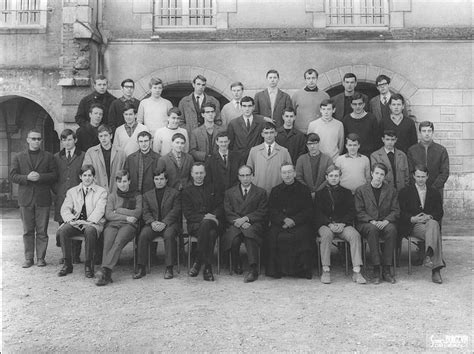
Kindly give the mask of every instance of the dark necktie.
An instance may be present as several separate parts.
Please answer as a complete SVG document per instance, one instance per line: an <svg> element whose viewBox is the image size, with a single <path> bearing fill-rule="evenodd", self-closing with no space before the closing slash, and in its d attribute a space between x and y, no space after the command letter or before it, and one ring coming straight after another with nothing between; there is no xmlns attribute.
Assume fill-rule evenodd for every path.
<svg viewBox="0 0 474 354"><path fill-rule="evenodd" d="M387 98L384 96L382 100L383 105L386 105L387 103Z"/></svg>
<svg viewBox="0 0 474 354"><path fill-rule="evenodd" d="M138 169L138 191L142 191L143 180L144 168L143 158L144 159L143 153L140 152L139 154Z"/></svg>
<svg viewBox="0 0 474 354"><path fill-rule="evenodd" d="M225 153L223 156L224 164L227 168L227 156Z"/></svg>
<svg viewBox="0 0 474 354"><path fill-rule="evenodd" d="M67 160L68 162L71 161L71 151L68 151L67 154Z"/></svg>
<svg viewBox="0 0 474 354"><path fill-rule="evenodd" d="M248 118L246 118L246 127L249 132L250 130L250 119Z"/></svg>
<svg viewBox="0 0 474 354"><path fill-rule="evenodd" d="M244 188L243 199L245 200L247 196L248 192L247 188Z"/></svg>
<svg viewBox="0 0 474 354"><path fill-rule="evenodd" d="M196 96L196 99L197 105L200 109L200 96Z"/></svg>
<svg viewBox="0 0 474 354"><path fill-rule="evenodd" d="M271 154L271 145L269 145L268 148L268 156L272 155Z"/></svg>

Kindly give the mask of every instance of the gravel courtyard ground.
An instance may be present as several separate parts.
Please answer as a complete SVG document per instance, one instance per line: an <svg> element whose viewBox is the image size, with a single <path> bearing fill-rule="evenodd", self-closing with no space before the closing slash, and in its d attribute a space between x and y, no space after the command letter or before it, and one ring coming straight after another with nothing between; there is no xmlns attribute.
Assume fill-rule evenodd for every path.
<svg viewBox="0 0 474 354"><path fill-rule="evenodd" d="M244 284L242 276L230 276L225 267L214 283L203 282L202 277L188 278L184 266L174 280L163 280L164 264L153 265L152 273L140 280L132 280L132 247L128 244L113 275L114 283L105 287L98 287L84 277L83 265L76 265L72 274L62 278L57 278L58 262L61 254L54 241L56 223L50 222L50 239L45 268L22 269L23 251L20 220L4 214L2 222L2 311L3 353L30 352L248 352L290 351L333 352L430 352L435 351L472 352L473 308L473 244L472 230L451 230L443 244L447 269L442 272L444 283L440 285L431 283L430 270L414 266L412 276L407 275L407 251L405 242L396 284L356 285L345 275L342 263L333 258L338 264L332 269L333 285L322 285L317 276L310 280L284 278L278 281L261 276L256 283Z"/></svg>

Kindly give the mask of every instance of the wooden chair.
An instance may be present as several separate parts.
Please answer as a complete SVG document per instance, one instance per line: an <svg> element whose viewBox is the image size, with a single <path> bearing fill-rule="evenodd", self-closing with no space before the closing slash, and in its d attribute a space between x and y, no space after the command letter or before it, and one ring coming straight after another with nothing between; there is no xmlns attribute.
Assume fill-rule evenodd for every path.
<svg viewBox="0 0 474 354"><path fill-rule="evenodd" d="M339 249L341 248L341 245L344 245L345 263L345 272L346 276L349 275L349 258L348 260L349 243L345 240L335 237L334 238L331 243ZM318 233L316 240L316 252L318 271L319 276L321 276L321 259L320 248L321 238Z"/></svg>

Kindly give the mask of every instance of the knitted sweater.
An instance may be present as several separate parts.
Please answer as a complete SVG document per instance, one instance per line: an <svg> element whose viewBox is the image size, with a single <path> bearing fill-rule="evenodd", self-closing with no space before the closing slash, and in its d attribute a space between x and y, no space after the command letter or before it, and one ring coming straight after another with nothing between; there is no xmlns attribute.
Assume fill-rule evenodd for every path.
<svg viewBox="0 0 474 354"><path fill-rule="evenodd" d="M183 152L189 152L189 140L187 130L179 127L175 129L169 129L168 127L164 127L157 130L154 135L153 144L153 151L154 151L162 156L164 156L171 151L172 140L172 136L177 133L180 133L184 135L186 139L185 146Z"/></svg>
<svg viewBox="0 0 474 354"><path fill-rule="evenodd" d="M292 103L294 108L296 112L296 119L294 124L295 128L299 130L304 133L306 133L308 126L310 122L315 120L321 116L320 111L320 103L325 99L330 99L329 95L323 91L306 91L302 89L296 92L295 92L292 98Z"/></svg>
<svg viewBox="0 0 474 354"><path fill-rule="evenodd" d="M137 136L140 132L144 131L148 131L147 127L142 124L138 123L134 131L130 137L125 128L125 124L121 125L116 129L115 134L113 145L116 147L120 148L124 151L127 156L139 150L139 146L137 140Z"/></svg>
<svg viewBox="0 0 474 354"><path fill-rule="evenodd" d="M320 137L320 151L323 153L328 155L333 158L334 162L337 157L342 152L344 145L344 131L343 124L339 121L335 119L332 119L328 122L327 122L320 118L313 121L309 124L307 134L312 133L317 133Z"/></svg>
<svg viewBox="0 0 474 354"><path fill-rule="evenodd" d="M173 107L170 101L161 97L157 99L152 97L150 97L141 101L138 109L137 118L138 122L145 125L149 130L152 136L157 129L167 126L168 117L168 111Z"/></svg>

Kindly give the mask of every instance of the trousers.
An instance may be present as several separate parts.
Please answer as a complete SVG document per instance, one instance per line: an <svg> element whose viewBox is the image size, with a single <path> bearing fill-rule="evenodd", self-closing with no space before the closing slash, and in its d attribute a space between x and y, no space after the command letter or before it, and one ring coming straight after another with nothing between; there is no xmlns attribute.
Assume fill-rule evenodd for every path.
<svg viewBox="0 0 474 354"><path fill-rule="evenodd" d="M23 231L24 255L26 260L30 260L34 259L35 249L36 247L36 255L37 259L44 259L45 257L49 238L47 232L49 222L50 208L49 206L45 207L31 206L26 207L20 207L20 213L23 225Z"/></svg>
<svg viewBox="0 0 474 354"><path fill-rule="evenodd" d="M384 265L389 266L393 264L393 251L396 243L397 233L396 226L392 223L387 224L383 230L380 230L375 226L369 223L363 223L358 225L358 229L362 236L367 239L369 246L371 259L374 266ZM384 240L384 245L383 254L381 255L379 244L380 244L380 239Z"/></svg>
<svg viewBox="0 0 474 354"><path fill-rule="evenodd" d="M79 235L85 235L85 264L90 266L90 263L94 261L95 257L96 249L96 244L98 240L98 235L97 231L94 227L89 225L85 226L82 231L74 227L69 224L63 224L58 230L59 235L60 239L63 256L66 262L70 262L72 258L72 248L71 237Z"/></svg>
<svg viewBox="0 0 474 354"><path fill-rule="evenodd" d="M433 268L440 268L445 266L442 255L442 243L441 236L440 227L439 223L435 220L430 220L425 223L418 223L414 225L412 233L413 236L420 239L425 240L425 251L430 247L433 251L433 255L431 259L433 263Z"/></svg>
<svg viewBox="0 0 474 354"><path fill-rule="evenodd" d="M123 225L111 225L106 227L103 233L104 243L102 266L111 269L117 264L121 252L126 245L135 237L136 233L136 227L130 224Z"/></svg>
<svg viewBox="0 0 474 354"><path fill-rule="evenodd" d="M247 253L248 258L248 262L250 266L258 264L259 250L258 242L254 239L246 237L241 233L232 239L231 254L232 259L235 266L240 262L240 248L242 243L244 242Z"/></svg>
<svg viewBox="0 0 474 354"><path fill-rule="evenodd" d="M159 236L163 237L164 242L165 256L165 260L166 266L174 266L174 256L176 253L176 249L177 245L176 238L178 235L178 228L177 224L173 224L166 227L163 231L159 232L153 231L151 225L146 225L141 231L139 235L138 242L138 251L137 264L143 266L148 263L148 249L153 239Z"/></svg>
<svg viewBox="0 0 474 354"><path fill-rule="evenodd" d="M354 227L350 226L346 226L341 233L335 234L332 232L328 226L323 225L319 229L319 234L321 237L320 250L321 258L321 262L323 266L330 266L330 260L331 248L332 240L337 237L346 241L349 242L350 246L351 258L353 267L362 265L362 260L361 253L362 255L361 237L359 233Z"/></svg>

